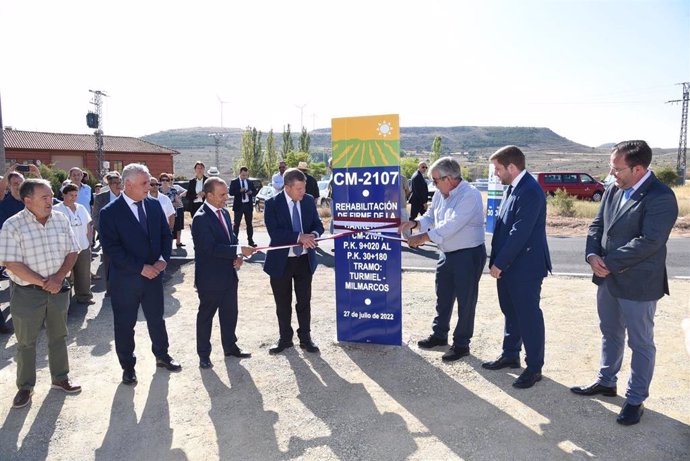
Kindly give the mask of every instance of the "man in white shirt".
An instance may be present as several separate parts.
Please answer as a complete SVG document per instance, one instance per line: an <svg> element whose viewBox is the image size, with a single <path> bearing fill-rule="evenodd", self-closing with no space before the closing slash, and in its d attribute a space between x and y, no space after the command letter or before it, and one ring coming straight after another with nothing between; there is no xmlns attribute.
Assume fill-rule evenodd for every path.
<svg viewBox="0 0 690 461"><path fill-rule="evenodd" d="M160 184L156 178L152 176L150 179L150 187L149 196L156 199L160 202L161 206L166 217L171 230L171 232L174 227L175 219L176 215L176 211L171 201L165 194L161 194L159 191Z"/></svg>
<svg viewBox="0 0 690 461"><path fill-rule="evenodd" d="M433 242L437 244L440 251L436 272L437 314L432 323L433 333L427 338L418 342L419 347L427 349L448 344L448 335L453 307L456 300L458 305L458 320L453 336L453 343L449 349L441 358L445 361L454 361L470 354L469 344L473 334L475 311L478 295L478 286L486 260L483 202L479 191L462 179L460 164L449 156L438 160L431 165L430 176L439 193L434 194L431 206L422 217L414 221L403 222L400 227L400 234L419 228L419 232L408 239L409 246L415 248L427 242Z"/></svg>

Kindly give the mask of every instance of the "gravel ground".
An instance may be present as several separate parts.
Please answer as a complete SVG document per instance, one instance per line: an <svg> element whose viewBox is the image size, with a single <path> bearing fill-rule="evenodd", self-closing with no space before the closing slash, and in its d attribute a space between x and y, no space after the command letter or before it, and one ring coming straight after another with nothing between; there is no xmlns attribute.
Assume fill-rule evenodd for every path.
<svg viewBox="0 0 690 461"><path fill-rule="evenodd" d="M98 293L94 307L72 306L68 341L73 379L85 388L79 396L50 390L44 334L38 345L38 381L30 408L10 410L15 391L15 337L0 336L0 460L50 460L129 459L135 460L278 459L358 460L503 459L600 459L651 460L687 459L690 452L690 363L685 351L680 323L690 310L690 280L671 281L672 296L660 301L656 319L657 360L656 373L644 417L638 426L622 427L614 422L624 398L580 398L567 391L571 385L591 383L597 370L600 340L594 302L595 288L588 280L550 277L544 283L542 304L547 326L545 378L532 389L518 391L510 386L517 370L488 372L479 365L500 353L502 321L492 278L482 278L472 355L450 365L441 362L442 349L427 351L416 348L416 341L428 335L434 311L433 273L403 273L403 347L394 347L335 342L334 271L319 267L313 285L313 338L322 347L319 355L307 354L297 347L277 356L269 356L268 348L277 338L277 324L268 278L257 264L245 264L240 271L239 345L254 354L250 359L223 358L216 323L212 340L214 369L200 371L195 351L195 318L198 302L192 286L193 264L187 264L173 271L166 285L166 314L172 354L185 369L176 375L155 367L142 315L136 329L139 386L120 385L121 373L114 351L110 300ZM623 384L629 376L629 350L621 376Z"/></svg>

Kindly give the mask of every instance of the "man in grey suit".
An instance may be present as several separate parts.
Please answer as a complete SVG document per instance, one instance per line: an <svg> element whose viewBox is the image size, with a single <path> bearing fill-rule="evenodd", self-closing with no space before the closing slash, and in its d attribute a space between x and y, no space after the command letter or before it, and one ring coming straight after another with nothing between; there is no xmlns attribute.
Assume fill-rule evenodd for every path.
<svg viewBox="0 0 690 461"><path fill-rule="evenodd" d="M617 376L622 364L627 330L629 346L632 350L631 373L627 386L625 403L617 418L618 424L629 425L638 423L642 415L654 369L656 349L653 338L654 316L658 299L669 293L666 269L666 243L678 214L677 200L672 190L657 179L649 168L653 153L645 141L625 141L614 146L610 159L611 174L615 177L615 183L606 190L599 211L589 229L586 246L586 258L593 271L593 282L598 285L597 305L602 335L601 365L597 379L592 385L571 387L573 393L589 396L594 395L615 396Z"/></svg>
<svg viewBox="0 0 690 461"><path fill-rule="evenodd" d="M96 195L94 199L92 218L93 219L94 229L100 233L99 224L100 226L100 211L107 205L119 197L123 187L120 173L116 171L107 173L106 178L109 190L104 191ZM102 256L103 279L104 277L106 280L106 296L109 296L109 284L108 277L109 263L110 261L108 256L103 251Z"/></svg>

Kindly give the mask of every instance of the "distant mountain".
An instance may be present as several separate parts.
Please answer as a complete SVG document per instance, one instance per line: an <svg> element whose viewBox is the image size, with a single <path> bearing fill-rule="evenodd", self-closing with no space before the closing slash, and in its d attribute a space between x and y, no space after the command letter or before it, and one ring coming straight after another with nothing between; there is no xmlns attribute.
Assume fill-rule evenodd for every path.
<svg viewBox="0 0 690 461"><path fill-rule="evenodd" d="M491 151L506 145L514 144L525 150L534 151L583 152L593 148L566 139L547 128L527 127L479 127L464 126L460 127L401 127L401 149L409 153L430 151L435 136L441 136L444 153L457 152L480 152ZM198 127L168 130L144 136L144 140L178 150L209 148L215 146L214 134L222 134L221 146L232 152L240 152L242 129L229 128ZM328 127L311 131L311 150L318 152L328 152L331 148L331 131ZM281 132L274 132L278 148L282 143ZM295 132L292 139L296 146L299 133ZM265 144L266 132L262 139Z"/></svg>

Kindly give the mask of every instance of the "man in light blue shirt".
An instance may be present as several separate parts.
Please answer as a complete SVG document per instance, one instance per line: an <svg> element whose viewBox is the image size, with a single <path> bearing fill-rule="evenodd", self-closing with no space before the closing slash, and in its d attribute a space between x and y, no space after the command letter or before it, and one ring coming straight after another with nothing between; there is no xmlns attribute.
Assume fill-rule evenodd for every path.
<svg viewBox="0 0 690 461"><path fill-rule="evenodd" d="M440 251L436 272L437 314L432 323L433 333L427 338L418 342L419 347L427 349L448 344L448 335L453 306L456 300L458 304L458 320L453 335L453 343L447 352L441 358L445 361L454 361L469 354L469 344L473 334L475 311L478 295L478 286L486 260L484 217L482 196L478 190L462 179L460 163L450 157L445 157L438 160L431 165L429 174L438 192L433 197L431 207L418 220L401 223L400 233L417 229L418 233L408 239L409 246L415 248L427 242L433 242L437 244Z"/></svg>
<svg viewBox="0 0 690 461"><path fill-rule="evenodd" d="M92 192L90 186L82 183L84 173L81 169L77 167L72 167L69 172L69 178L71 182L79 188L77 198L77 203L81 204L87 210L91 210Z"/></svg>

